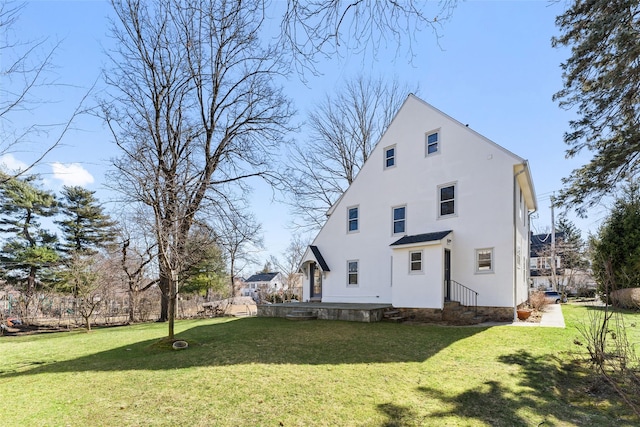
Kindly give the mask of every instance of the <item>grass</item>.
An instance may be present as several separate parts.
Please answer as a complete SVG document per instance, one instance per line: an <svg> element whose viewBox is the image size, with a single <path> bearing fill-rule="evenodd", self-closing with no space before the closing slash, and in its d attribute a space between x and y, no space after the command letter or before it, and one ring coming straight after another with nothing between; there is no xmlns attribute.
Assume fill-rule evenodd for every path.
<svg viewBox="0 0 640 427"><path fill-rule="evenodd" d="M189 341L189 349L174 351L159 343L166 334L166 324L154 324L30 336L0 338L0 380L4 397L0 410L0 424L10 426L138 426L182 425L195 426L409 426L441 425L454 426L567 426L638 425L617 398L585 376L582 365L575 362L576 352L583 350L572 343L579 335L574 326L593 308L564 305L566 329L531 327L452 327L382 323L371 324L330 321L292 322L282 319L258 318L193 320L176 322L177 337ZM627 332L632 342L640 342L640 314L627 314Z"/></svg>

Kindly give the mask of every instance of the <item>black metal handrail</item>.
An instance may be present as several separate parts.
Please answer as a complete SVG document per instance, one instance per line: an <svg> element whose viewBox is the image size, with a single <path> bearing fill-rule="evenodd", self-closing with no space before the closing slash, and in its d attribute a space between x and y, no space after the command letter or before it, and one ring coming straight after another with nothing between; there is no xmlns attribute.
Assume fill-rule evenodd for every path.
<svg viewBox="0 0 640 427"><path fill-rule="evenodd" d="M477 300L479 293L453 280L449 280L451 285L449 289L449 300L458 302L464 306L473 307L477 316L478 311Z"/></svg>

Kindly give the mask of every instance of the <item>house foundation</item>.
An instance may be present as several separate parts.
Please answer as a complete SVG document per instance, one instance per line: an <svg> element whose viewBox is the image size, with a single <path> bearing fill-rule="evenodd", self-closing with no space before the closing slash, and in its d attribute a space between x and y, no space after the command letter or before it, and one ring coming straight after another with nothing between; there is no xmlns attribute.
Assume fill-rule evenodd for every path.
<svg viewBox="0 0 640 427"><path fill-rule="evenodd" d="M513 319L513 308L507 307L477 307L477 313L472 317L478 321L465 321L461 318L447 318L453 314L447 314L446 310L429 308L395 308L390 304L327 303L282 303L278 304L261 304L257 306L257 317L273 317L288 318L295 317L295 314L303 312L310 317L325 320L338 320L360 322L376 322L383 321L385 312L393 310L399 313L399 317L408 320L427 323L446 321L455 324L463 324L478 323L482 321L509 321ZM464 313L474 309L470 307L465 307Z"/></svg>

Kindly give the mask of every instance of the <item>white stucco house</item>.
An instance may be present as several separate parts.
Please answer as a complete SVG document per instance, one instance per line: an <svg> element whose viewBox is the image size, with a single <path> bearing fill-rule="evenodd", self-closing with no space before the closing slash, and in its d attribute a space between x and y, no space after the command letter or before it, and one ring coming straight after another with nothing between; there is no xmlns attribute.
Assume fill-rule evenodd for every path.
<svg viewBox="0 0 640 427"><path fill-rule="evenodd" d="M529 244L529 215L537 209L535 190L527 161L476 132L410 93L352 184L329 211L327 221L305 253L299 270L303 273L303 300L327 303L378 303L406 309L441 311L447 301L460 301L461 294L474 293L478 309L495 317L508 317L528 298Z"/></svg>

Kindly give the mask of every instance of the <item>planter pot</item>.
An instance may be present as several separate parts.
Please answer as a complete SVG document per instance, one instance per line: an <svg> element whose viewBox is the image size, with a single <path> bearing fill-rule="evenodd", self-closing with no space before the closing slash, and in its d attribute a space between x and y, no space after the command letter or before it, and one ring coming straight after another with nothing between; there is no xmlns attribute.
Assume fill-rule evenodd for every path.
<svg viewBox="0 0 640 427"><path fill-rule="evenodd" d="M527 309L523 309L521 310L517 310L517 316L519 320L525 320L529 318L532 312L532 311Z"/></svg>

